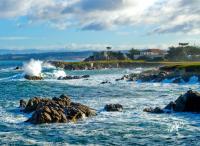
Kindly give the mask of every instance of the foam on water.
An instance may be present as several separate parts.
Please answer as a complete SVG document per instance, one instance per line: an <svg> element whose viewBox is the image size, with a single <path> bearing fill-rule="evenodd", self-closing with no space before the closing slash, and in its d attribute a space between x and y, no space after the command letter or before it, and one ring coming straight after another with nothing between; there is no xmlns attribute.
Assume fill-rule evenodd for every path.
<svg viewBox="0 0 200 146"><path fill-rule="evenodd" d="M54 70L53 73L53 75L56 79L60 77L65 77L66 75L66 74L64 70Z"/></svg>
<svg viewBox="0 0 200 146"><path fill-rule="evenodd" d="M56 67L51 64L47 62L43 62L42 65L43 68L52 69L56 69Z"/></svg>
<svg viewBox="0 0 200 146"><path fill-rule="evenodd" d="M138 72L143 69L130 70L119 70L77 71L66 71L67 74L72 75L80 75L89 74L90 78L86 79L70 80L57 80L56 77L66 75L63 70L51 69L41 71L45 78L43 81L33 82L26 82L19 80L15 80L15 82L10 82L0 81L0 109L0 144L7 142L16 143L19 145L27 144L48 145L48 144L55 145L59 143L62 145L105 145L105 143L112 145L171 145L175 144L179 145L181 143L187 145L198 144L200 128L200 117L196 114L186 113L176 114L178 113L166 114L150 114L143 112L143 109L147 107L154 107L158 106L162 108L172 101L176 100L180 95L184 93L190 88L194 90L200 91L200 88L198 84L182 84L160 83L143 83L120 81L116 82L115 79L121 78L124 74L128 74L132 72ZM29 124L24 124L23 121L26 121L29 115L22 114L17 107L19 99L27 99L37 96L49 97L58 96L63 93L68 94L72 99L73 101L83 103L88 106L97 110L98 112L97 116L84 119L75 124L74 123L54 124L33 125ZM124 108L123 112L106 112L102 110L105 104L118 103L122 104ZM99 84L104 81L108 81L112 84ZM20 78L22 77L18 74L12 78ZM190 79L194 82L196 78Z"/></svg>

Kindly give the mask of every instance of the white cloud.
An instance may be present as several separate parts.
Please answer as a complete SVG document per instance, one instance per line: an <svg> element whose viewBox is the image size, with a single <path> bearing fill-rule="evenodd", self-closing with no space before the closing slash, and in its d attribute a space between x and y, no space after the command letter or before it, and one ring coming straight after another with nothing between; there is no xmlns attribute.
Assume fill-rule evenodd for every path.
<svg viewBox="0 0 200 146"><path fill-rule="evenodd" d="M10 36L8 37L0 37L0 41L12 41L19 40L23 40L32 39L28 37L16 36Z"/></svg>
<svg viewBox="0 0 200 146"><path fill-rule="evenodd" d="M149 30L149 32L154 33L181 33L179 32L190 34L200 34L199 28L200 28L200 0L0 0L0 18L18 18L22 16L27 16L30 22L37 23L47 23L56 28L63 29L70 27L75 27L79 29L88 30L93 30L114 29L120 26L136 26L134 25L150 26L150 28L154 28L153 30Z"/></svg>

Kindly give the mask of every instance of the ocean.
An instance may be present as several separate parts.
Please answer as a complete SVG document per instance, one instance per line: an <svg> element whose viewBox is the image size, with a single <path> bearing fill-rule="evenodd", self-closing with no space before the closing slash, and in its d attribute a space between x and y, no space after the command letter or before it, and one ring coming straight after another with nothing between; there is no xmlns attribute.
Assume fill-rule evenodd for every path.
<svg viewBox="0 0 200 146"><path fill-rule="evenodd" d="M145 83L122 81L114 81L124 75L135 72L141 72L145 68L125 69L109 69L95 70L69 71L55 68L48 64L43 63L41 73L44 78L42 81L29 81L24 79L24 70L13 70L17 66L22 66L25 61L0 61L0 145L85 145L141 145L157 146L168 145L184 145L182 146L200 145L200 115L193 113L150 114L142 111L147 107L163 107L176 99L190 88L200 92L200 87L198 83L184 84L160 83ZM51 98L55 96L59 96L66 93L74 101L82 103L97 110L98 114L94 117L86 118L76 123L48 124L34 125L24 122L32 115L21 113L19 107L19 100L23 99L27 100L33 97L47 97ZM107 112L103 110L104 106L110 103L118 103L122 104L124 108L123 112ZM89 79L68 80L68 81L57 80L57 76L70 75L90 75ZM109 84L101 84L102 80L112 82Z"/></svg>

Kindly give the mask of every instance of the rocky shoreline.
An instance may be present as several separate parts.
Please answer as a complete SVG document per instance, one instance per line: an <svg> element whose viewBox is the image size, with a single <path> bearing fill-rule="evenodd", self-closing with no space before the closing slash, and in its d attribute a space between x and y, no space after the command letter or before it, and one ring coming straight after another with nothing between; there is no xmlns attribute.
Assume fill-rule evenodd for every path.
<svg viewBox="0 0 200 146"><path fill-rule="evenodd" d="M192 68L194 69L188 67L182 68L178 66L174 66L168 67L169 66L165 66L155 69L149 70L139 73L133 73L128 75L124 75L122 78L118 79L116 79L116 81L123 80L133 81L148 82L164 82L181 83L187 83L191 81L193 81L200 82L200 68L199 66Z"/></svg>
<svg viewBox="0 0 200 146"><path fill-rule="evenodd" d="M115 61L102 61L84 62L72 62L54 61L50 61L48 62L58 68L62 68L66 70L93 70L109 68L133 68L144 67L149 68L154 67L158 67L162 65L162 63L158 62L150 62L136 61L132 61L126 60L128 61L122 61L119 60Z"/></svg>
<svg viewBox="0 0 200 146"><path fill-rule="evenodd" d="M97 115L97 111L85 105L80 103L76 103L71 101L70 97L69 97L65 95L61 95L60 97L46 98L35 97L28 100L28 103L24 100L20 100L20 104L21 112L26 113L32 113L32 116L26 121L24 121L33 124L55 123L65 123L72 122L76 123L77 121L81 120L86 117L90 117L95 116ZM163 108L157 107L156 108L148 107L143 110L144 112L160 114L162 113L183 112L189 112L200 113L200 93L195 91L189 90L184 94L180 96L174 101L170 102L168 105ZM120 104L108 104L104 106L104 111L109 112L122 112L124 107Z"/></svg>
<svg viewBox="0 0 200 146"><path fill-rule="evenodd" d="M35 97L28 100L28 102L22 99L20 101L20 111L24 113L32 113L32 116L26 121L24 122L28 122L32 124L36 124L55 123L65 123L72 122L76 123L78 121L83 119L83 118L95 116L97 115L97 111L83 104L74 102L71 101L70 97L67 96L63 94L59 97L53 97L52 99L48 98ZM108 104L104 106L104 111L109 112L120 112L123 110L123 106L119 104Z"/></svg>

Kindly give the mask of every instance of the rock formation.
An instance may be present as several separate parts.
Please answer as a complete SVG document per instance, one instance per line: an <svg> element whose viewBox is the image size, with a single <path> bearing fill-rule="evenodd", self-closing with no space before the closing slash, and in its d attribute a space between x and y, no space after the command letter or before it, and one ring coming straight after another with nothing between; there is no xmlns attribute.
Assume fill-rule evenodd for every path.
<svg viewBox="0 0 200 146"><path fill-rule="evenodd" d="M96 111L93 109L92 109L85 105L78 103L71 102L71 100L68 96L62 95L59 98L55 97L51 99L35 97L31 99L27 103L23 100L20 100L20 106L22 109L23 107L22 112L27 113L33 113L32 116L25 122L29 122L33 124L52 123L56 123L75 122L85 117L95 116L96 115Z"/></svg>
<svg viewBox="0 0 200 146"><path fill-rule="evenodd" d="M115 111L121 112L123 110L123 106L120 104L107 104L106 106L105 104L104 110L110 112L117 112Z"/></svg>
<svg viewBox="0 0 200 146"><path fill-rule="evenodd" d="M84 76L71 76L59 77L58 80L69 80L76 79L89 78L91 76L87 75L82 75Z"/></svg>
<svg viewBox="0 0 200 146"><path fill-rule="evenodd" d="M25 75L24 78L28 80L42 80L44 79L40 76L35 76Z"/></svg>
<svg viewBox="0 0 200 146"><path fill-rule="evenodd" d="M150 82L154 82L171 81L173 83L186 83L190 81L190 79L194 77L200 82L200 69L198 73L197 71L194 72L182 70L172 70L160 68L159 69L155 69L146 71L143 72L138 74L136 73L129 74L128 76L126 75L125 75L121 78L116 80L116 81L123 80L133 81Z"/></svg>
<svg viewBox="0 0 200 146"><path fill-rule="evenodd" d="M180 96L176 101L172 102L169 103L166 107L162 109L158 107L154 108L156 109L149 107L151 108L146 108L142 111L153 113L158 113L171 112L175 111L173 112L195 112L200 113L200 93L195 91L190 90L185 93L185 94Z"/></svg>

